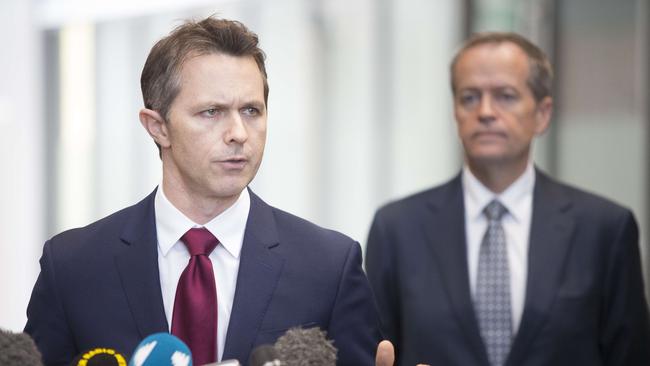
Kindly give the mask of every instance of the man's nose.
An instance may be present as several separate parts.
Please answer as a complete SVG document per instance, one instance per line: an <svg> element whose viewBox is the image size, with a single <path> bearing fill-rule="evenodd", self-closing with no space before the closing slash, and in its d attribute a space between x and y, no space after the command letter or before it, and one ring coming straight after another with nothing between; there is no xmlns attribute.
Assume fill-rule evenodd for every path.
<svg viewBox="0 0 650 366"><path fill-rule="evenodd" d="M479 121L483 123L489 123L495 120L495 116L492 98L488 95L484 95L481 99L478 112Z"/></svg>
<svg viewBox="0 0 650 366"><path fill-rule="evenodd" d="M242 143L246 141L248 137L248 132L243 117L238 113L232 113L229 119L229 124L225 136L226 143L236 142L237 143Z"/></svg>

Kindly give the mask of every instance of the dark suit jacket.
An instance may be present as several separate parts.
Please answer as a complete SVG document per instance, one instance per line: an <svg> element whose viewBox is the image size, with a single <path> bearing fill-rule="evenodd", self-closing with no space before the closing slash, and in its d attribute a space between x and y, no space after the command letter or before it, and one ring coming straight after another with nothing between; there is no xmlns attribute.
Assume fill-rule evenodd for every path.
<svg viewBox="0 0 650 366"><path fill-rule="evenodd" d="M637 226L631 212L609 201L553 181L542 173L536 172L529 249L529 259L524 311L507 363L512 366L557 365L650 365L650 329L640 264ZM379 306L384 332L395 343L399 364L413 366L419 362L435 365L488 365L487 355L479 331L471 300L465 239L464 208L461 180L458 176L446 184L387 205L377 212L368 237L366 269Z"/></svg>
<svg viewBox="0 0 650 366"><path fill-rule="evenodd" d="M369 285L362 270L360 246L349 238L339 233L321 228L299 218L269 206L251 192L251 206L242 249L235 296L224 350L223 359L238 359L246 365L252 349L258 345L272 343L291 326L319 327L327 332L338 349L339 365L374 365L375 348L379 340L379 318ZM64 365L83 350L96 347L112 347L129 355L141 340L152 333L168 331L161 293L157 257L157 241L154 213L154 192L139 203L85 227L64 232L45 243L39 275L27 311L28 319L25 331L31 335L42 353L46 365Z"/></svg>

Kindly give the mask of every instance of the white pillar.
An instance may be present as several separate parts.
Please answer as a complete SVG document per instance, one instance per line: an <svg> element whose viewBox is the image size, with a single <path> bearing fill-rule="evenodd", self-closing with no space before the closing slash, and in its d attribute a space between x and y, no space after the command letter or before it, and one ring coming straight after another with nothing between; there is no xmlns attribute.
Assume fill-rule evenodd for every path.
<svg viewBox="0 0 650 366"><path fill-rule="evenodd" d="M393 0L394 23L392 44L394 48L393 83L391 126L391 158L392 178L389 195L397 197L423 189L447 180L460 169L461 157L453 114L453 102L450 89L449 64L462 39L462 8L460 2L452 0L441 1Z"/></svg>
<svg viewBox="0 0 650 366"><path fill-rule="evenodd" d="M38 260L44 239L45 206L44 201L44 143L42 115L47 122L47 113L43 110L42 89L40 83L40 39L32 17L33 11L31 1L0 1L0 23L2 27L0 42L3 46L3 51L0 55L0 128L0 165L2 172L0 183L0 282L0 327L16 331L22 330L26 321L25 309L38 272Z"/></svg>

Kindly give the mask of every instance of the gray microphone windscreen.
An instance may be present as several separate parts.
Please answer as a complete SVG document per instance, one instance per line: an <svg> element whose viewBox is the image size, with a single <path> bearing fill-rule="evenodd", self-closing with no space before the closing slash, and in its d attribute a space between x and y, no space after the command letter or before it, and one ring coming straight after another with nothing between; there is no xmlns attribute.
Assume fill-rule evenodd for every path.
<svg viewBox="0 0 650 366"><path fill-rule="evenodd" d="M223 360L219 362L216 362L203 365L193 365L196 366L242 366L240 362L238 360L234 359L230 359L228 360Z"/></svg>
<svg viewBox="0 0 650 366"><path fill-rule="evenodd" d="M0 365L7 366L42 366L42 362L41 355L31 337L24 333L12 333L4 330L0 330Z"/></svg>
<svg viewBox="0 0 650 366"><path fill-rule="evenodd" d="M268 366L285 365L280 363L278 353L274 347L270 345L262 345L257 347L251 352L249 364L251 366Z"/></svg>
<svg viewBox="0 0 650 366"><path fill-rule="evenodd" d="M337 351L332 342L326 338L326 333L318 328L314 327L309 329L297 328L293 328L289 330L277 340L274 347L278 352L283 365L290 366L336 366L337 355Z"/></svg>

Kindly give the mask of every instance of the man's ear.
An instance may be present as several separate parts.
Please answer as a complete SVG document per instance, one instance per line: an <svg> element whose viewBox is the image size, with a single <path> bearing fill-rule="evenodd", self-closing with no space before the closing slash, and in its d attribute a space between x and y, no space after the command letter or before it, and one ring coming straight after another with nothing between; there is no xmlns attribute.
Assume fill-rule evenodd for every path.
<svg viewBox="0 0 650 366"><path fill-rule="evenodd" d="M140 110L139 115L140 122L148 133L153 139L161 148L165 148L170 146L167 126L164 119L157 111L145 108Z"/></svg>
<svg viewBox="0 0 650 366"><path fill-rule="evenodd" d="M541 101L537 103L536 120L536 134L539 135L546 131L550 124L553 108L553 99L549 96L545 96Z"/></svg>

